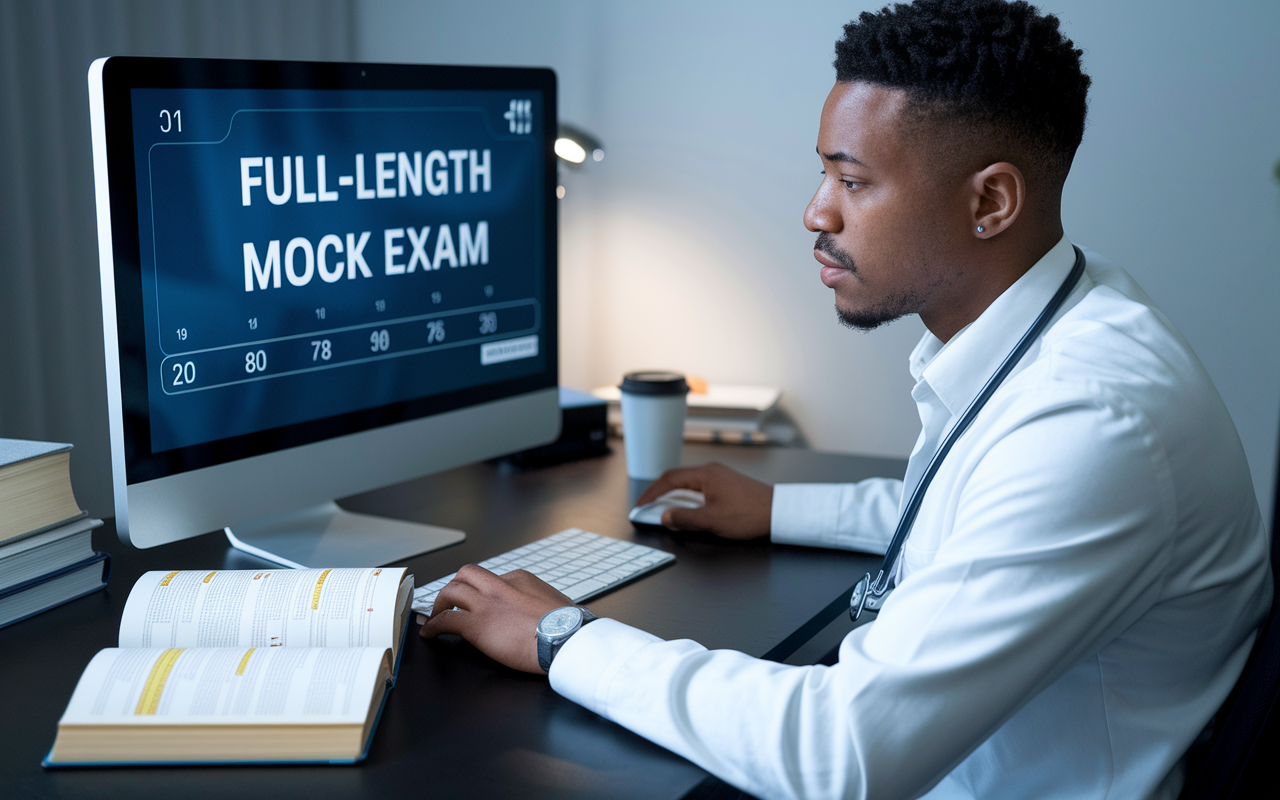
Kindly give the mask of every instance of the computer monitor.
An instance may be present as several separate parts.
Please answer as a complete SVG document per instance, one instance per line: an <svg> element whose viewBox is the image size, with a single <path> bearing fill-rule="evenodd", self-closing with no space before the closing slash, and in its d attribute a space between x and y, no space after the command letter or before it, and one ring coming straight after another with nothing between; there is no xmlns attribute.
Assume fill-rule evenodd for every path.
<svg viewBox="0 0 1280 800"><path fill-rule="evenodd" d="M556 85L551 70L405 65L126 58L94 61L89 78L116 526L122 541L145 548L224 528L235 546L288 566L382 565L461 540L460 531L346 513L333 499L552 441L558 436L555 177Z"/></svg>

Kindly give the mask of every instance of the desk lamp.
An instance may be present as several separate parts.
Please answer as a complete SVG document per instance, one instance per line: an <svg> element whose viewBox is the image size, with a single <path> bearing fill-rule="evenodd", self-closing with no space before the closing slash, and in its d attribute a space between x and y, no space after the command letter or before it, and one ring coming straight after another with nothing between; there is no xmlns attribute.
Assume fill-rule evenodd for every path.
<svg viewBox="0 0 1280 800"><path fill-rule="evenodd" d="M590 159L596 162L602 161L605 155L602 143L592 135L574 126L563 123L559 125L557 138L554 144L554 150L559 159L573 168L579 168ZM565 195L565 188L562 184L557 186L557 198L562 199Z"/></svg>

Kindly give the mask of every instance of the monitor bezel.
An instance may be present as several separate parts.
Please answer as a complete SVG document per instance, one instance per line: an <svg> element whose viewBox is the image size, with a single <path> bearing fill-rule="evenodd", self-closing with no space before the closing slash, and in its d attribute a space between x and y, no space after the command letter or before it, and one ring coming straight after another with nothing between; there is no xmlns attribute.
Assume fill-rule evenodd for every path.
<svg viewBox="0 0 1280 800"><path fill-rule="evenodd" d="M101 67L102 113L110 215L111 303L103 302L109 328L115 328L116 353L108 356L109 371L115 362L113 415L118 415L118 452L112 458L124 470L128 486L460 410L471 406L555 387L558 381L558 220L555 142L557 98L555 74L551 69L362 63L111 57ZM538 374L501 381L159 452L150 452L149 390L147 374L131 93L134 88L429 90L532 90L542 92L544 112L543 136L544 204L542 299L544 326L541 335L546 367Z"/></svg>

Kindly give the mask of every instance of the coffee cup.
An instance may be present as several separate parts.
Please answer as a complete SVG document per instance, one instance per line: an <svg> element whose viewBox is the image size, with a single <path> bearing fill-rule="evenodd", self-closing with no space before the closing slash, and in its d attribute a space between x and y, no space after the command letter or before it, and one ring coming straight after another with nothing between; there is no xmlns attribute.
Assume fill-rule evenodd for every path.
<svg viewBox="0 0 1280 800"><path fill-rule="evenodd" d="M640 371L626 374L620 386L623 429L628 477L639 480L652 480L679 464L683 439L684 424L686 415L688 386L683 375L679 373L662 371Z"/></svg>

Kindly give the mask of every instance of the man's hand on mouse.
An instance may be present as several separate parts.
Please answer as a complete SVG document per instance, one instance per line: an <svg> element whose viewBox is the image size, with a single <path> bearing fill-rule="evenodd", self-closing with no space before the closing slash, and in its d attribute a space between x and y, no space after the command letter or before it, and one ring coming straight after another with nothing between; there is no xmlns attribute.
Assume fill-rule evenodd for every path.
<svg viewBox="0 0 1280 800"><path fill-rule="evenodd" d="M713 463L700 466L669 470L657 479L641 496L636 505L645 504L674 489L690 489L701 492L706 498L706 505L698 509L670 508L663 513L662 525L673 530L710 532L728 539L752 539L768 536L770 532L773 487L743 475L719 463Z"/></svg>
<svg viewBox="0 0 1280 800"><path fill-rule="evenodd" d="M499 576L477 565L466 565L459 570L455 578L441 590L434 602L433 613L420 630L421 638L431 638L444 633L460 635L483 653L511 668L537 674L545 674L538 664L536 628L542 616L554 609L575 605L571 599L525 570L516 570Z"/></svg>

